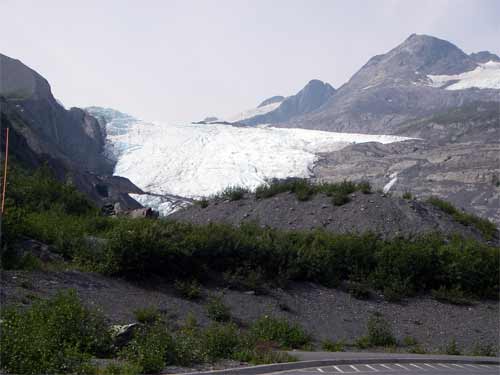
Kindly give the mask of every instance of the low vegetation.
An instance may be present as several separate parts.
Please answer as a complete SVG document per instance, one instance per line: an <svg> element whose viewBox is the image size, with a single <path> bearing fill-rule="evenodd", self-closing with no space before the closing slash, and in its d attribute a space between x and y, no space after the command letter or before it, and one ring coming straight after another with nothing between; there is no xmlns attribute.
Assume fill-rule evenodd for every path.
<svg viewBox="0 0 500 375"><path fill-rule="evenodd" d="M225 200L234 201L240 200L244 198L244 196L250 192L249 189L243 187L235 186L229 186L219 193L214 196L215 199L221 199Z"/></svg>
<svg viewBox="0 0 500 375"><path fill-rule="evenodd" d="M498 261L500 249L469 239L457 237L449 239L436 234L423 236L409 241L403 238L383 240L372 234L336 234L322 230L289 232L266 228L250 223L237 227L221 224L196 225L162 220L111 218L101 217L92 205L72 187L57 183L45 169L32 175L14 170L9 181L9 196L4 217L6 245L1 254L2 268L15 268L27 263L25 259L18 260L12 245L23 234L52 245L67 261L85 269L130 278L138 278L156 275L171 280L205 280L219 277L235 284L248 284L242 288L265 289L265 285L285 285L290 280L317 282L326 286L337 286L349 280L401 297L442 288L449 290L459 290L475 298L489 298L498 299L500 279ZM317 185L323 192L350 191L356 187L354 183L345 182L338 184ZM198 289L193 285L177 286L186 293L196 295ZM101 245L89 245L88 236L104 239ZM294 189L309 189L302 181L293 180Z"/></svg>
<svg viewBox="0 0 500 375"><path fill-rule="evenodd" d="M450 215L458 222L464 225L468 226L472 226L482 233L485 238L490 240L494 238L497 234L498 230L495 224L488 220L469 213L467 213L458 209L449 202L443 200L435 197L431 197L427 201L444 212Z"/></svg>
<svg viewBox="0 0 500 375"><path fill-rule="evenodd" d="M208 300L206 307L207 316L211 319L217 322L227 322L231 320L231 316L230 309L224 302L221 296L211 296Z"/></svg>
<svg viewBox="0 0 500 375"><path fill-rule="evenodd" d="M309 342L310 338L297 324L292 324L287 321L263 317L251 324L247 331L243 331L231 322L215 322L204 328L200 327L191 315L180 328L173 329L148 307L136 315L147 317L139 320L146 322L135 330L132 339L119 350L115 347L110 328L101 315L83 306L73 291L62 292L49 300L36 302L30 307L26 309L5 308L1 310L2 330L0 352L1 368L9 373L24 374L56 373L103 374L126 374L131 375L160 373L167 365L184 366L191 366L198 363L215 362L222 359L230 359L258 364L291 361L296 360L291 356L276 351L277 349L300 348ZM126 362L112 363L103 369L98 370L90 361L92 357L112 358L119 359Z"/></svg>
<svg viewBox="0 0 500 375"><path fill-rule="evenodd" d="M0 340L0 364L9 373L17 374L66 373L82 373L89 365L89 359L94 356L108 355L111 350L111 336L102 316L82 306L74 292L61 293L48 301L36 301L28 310L19 310L12 308L2 309L1 317L2 321Z"/></svg>
<svg viewBox="0 0 500 375"><path fill-rule="evenodd" d="M324 340L321 345L322 349L322 350L330 352L340 352L344 351L345 347L345 343L342 341L340 341Z"/></svg>
<svg viewBox="0 0 500 375"><path fill-rule="evenodd" d="M202 294L201 284L196 280L175 280L174 286L176 290L180 296L187 299L194 300L201 298Z"/></svg>
<svg viewBox="0 0 500 375"><path fill-rule="evenodd" d="M153 307L145 307L147 308L143 308L135 310L134 313L136 320L140 323L147 324L151 324L156 322L160 320L161 319L161 315L157 308Z"/></svg>
<svg viewBox="0 0 500 375"><path fill-rule="evenodd" d="M370 317L367 323L367 334L358 339L355 344L358 348L363 349L371 347L381 346L386 347L393 347L398 343L393 335L391 324L381 315L379 314L375 314Z"/></svg>
<svg viewBox="0 0 500 375"><path fill-rule="evenodd" d="M357 191L367 194L372 192L370 184L365 180L357 184L350 181L344 181L340 183L327 183L313 184L310 180L297 178L289 178L284 180L272 180L268 183L260 186L256 189L255 194L257 199L269 198L278 194L287 192L294 193L299 201L307 201L317 194L322 193L332 197L332 203L338 207L350 201L349 195Z"/></svg>

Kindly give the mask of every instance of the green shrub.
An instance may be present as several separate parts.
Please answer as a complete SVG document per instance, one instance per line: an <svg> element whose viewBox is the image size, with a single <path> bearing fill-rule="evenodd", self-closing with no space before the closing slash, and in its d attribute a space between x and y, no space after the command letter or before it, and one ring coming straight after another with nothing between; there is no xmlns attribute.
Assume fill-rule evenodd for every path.
<svg viewBox="0 0 500 375"><path fill-rule="evenodd" d="M136 320L140 323L147 324L151 324L156 322L160 320L162 318L161 317L160 313L156 307L148 307L144 308L141 308L134 311L134 313Z"/></svg>
<svg viewBox="0 0 500 375"><path fill-rule="evenodd" d="M140 367L142 372L149 374L158 373L167 365L175 364L175 344L172 337L162 323L156 323L152 325L145 326L138 330L134 337L120 353L121 357Z"/></svg>
<svg viewBox="0 0 500 375"><path fill-rule="evenodd" d="M443 200L436 197L431 197L427 201L444 212L452 216L454 220L466 226L472 226L476 228L480 232L481 232L485 239L490 240L494 238L498 234L498 230L495 224L487 219L484 219L472 214L467 213L459 210L449 202Z"/></svg>
<svg viewBox="0 0 500 375"><path fill-rule="evenodd" d="M213 362L219 359L224 359L231 358L233 354L238 350L240 343L239 339L240 333L236 326L232 323L226 324L219 324L217 323L210 326L203 331L202 344L206 351L206 357L209 361Z"/></svg>
<svg viewBox="0 0 500 375"><path fill-rule="evenodd" d="M493 357L497 356L498 352L498 347L495 347L495 345L491 344L475 343L473 347L471 355L476 356L482 356Z"/></svg>
<svg viewBox="0 0 500 375"><path fill-rule="evenodd" d="M406 346L414 346L418 345L418 344L417 340L413 337L411 336L405 336L403 340L403 344Z"/></svg>
<svg viewBox="0 0 500 375"><path fill-rule="evenodd" d="M337 206L341 206L345 204L350 202L351 198L350 200L349 196L340 192L333 192L332 195L332 201L333 205Z"/></svg>
<svg viewBox="0 0 500 375"><path fill-rule="evenodd" d="M0 337L0 362L3 369L10 373L23 374L58 373L72 373L87 365L91 356L105 354L111 350L111 336L102 316L82 306L74 291L69 291L60 293L48 300L34 302L32 306L22 312L12 308L2 309L2 333Z"/></svg>
<svg viewBox="0 0 500 375"><path fill-rule="evenodd" d="M332 352L340 352L344 351L345 347L345 343L341 340L336 342L331 340L324 340L321 345L323 350L325 351Z"/></svg>
<svg viewBox="0 0 500 375"><path fill-rule="evenodd" d="M409 191L405 191L402 196L403 199L408 200L413 200L414 198L413 194Z"/></svg>
<svg viewBox="0 0 500 375"><path fill-rule="evenodd" d="M461 355L461 352L459 348L455 339L452 339L446 346L444 349L444 353L448 355Z"/></svg>
<svg viewBox="0 0 500 375"><path fill-rule="evenodd" d="M247 194L250 192L247 188L235 186L230 186L226 188L220 193L215 196L216 199L226 199L231 201L235 201L240 200Z"/></svg>
<svg viewBox="0 0 500 375"><path fill-rule="evenodd" d="M209 202L206 198L202 198L202 199L195 201L195 204L199 205L203 209L208 207L209 206Z"/></svg>
<svg viewBox="0 0 500 375"><path fill-rule="evenodd" d="M274 318L267 316L263 316L252 324L249 330L250 337L256 342L260 341L269 342L275 342L281 348L302 348L311 341L311 337L297 324L293 324L284 319Z"/></svg>
<svg viewBox="0 0 500 375"><path fill-rule="evenodd" d="M372 189L371 184L367 181L361 181L357 186L357 190L361 191L364 194L370 194L372 193Z"/></svg>
<svg viewBox="0 0 500 375"><path fill-rule="evenodd" d="M201 297L202 293L201 287L197 280L184 281L180 280L176 280L174 285L177 292L183 297L192 300L198 299Z"/></svg>
<svg viewBox="0 0 500 375"><path fill-rule="evenodd" d="M208 300L206 307L207 314L209 318L217 322L227 322L231 319L231 315L229 307L225 305L221 296L211 296Z"/></svg>
<svg viewBox="0 0 500 375"><path fill-rule="evenodd" d="M368 341L371 346L391 346L396 344L396 340L393 335L392 330L390 323L381 316L377 315L372 315L374 316L370 317L367 323L367 337Z"/></svg>

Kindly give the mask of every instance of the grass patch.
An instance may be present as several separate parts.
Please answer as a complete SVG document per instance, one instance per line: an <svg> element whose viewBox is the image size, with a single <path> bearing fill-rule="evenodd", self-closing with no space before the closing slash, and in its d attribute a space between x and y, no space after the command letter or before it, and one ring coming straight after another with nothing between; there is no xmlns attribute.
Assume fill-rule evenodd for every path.
<svg viewBox="0 0 500 375"><path fill-rule="evenodd" d="M472 226L478 230L486 239L490 240L494 238L497 234L498 230L495 224L487 219L481 218L475 215L462 211L458 209L449 202L443 200L435 197L431 197L427 201L444 212L452 216L454 220L466 226Z"/></svg>

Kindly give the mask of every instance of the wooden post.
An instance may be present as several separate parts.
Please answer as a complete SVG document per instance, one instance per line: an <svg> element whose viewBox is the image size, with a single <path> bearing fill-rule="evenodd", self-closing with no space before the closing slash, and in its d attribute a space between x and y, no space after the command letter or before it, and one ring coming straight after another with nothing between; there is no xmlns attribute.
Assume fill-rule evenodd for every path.
<svg viewBox="0 0 500 375"><path fill-rule="evenodd" d="M7 126L6 131L6 141L5 152L4 173L3 180L2 195L1 210L2 216L4 212L5 202L6 186L7 178L8 162L9 142L9 129Z"/></svg>

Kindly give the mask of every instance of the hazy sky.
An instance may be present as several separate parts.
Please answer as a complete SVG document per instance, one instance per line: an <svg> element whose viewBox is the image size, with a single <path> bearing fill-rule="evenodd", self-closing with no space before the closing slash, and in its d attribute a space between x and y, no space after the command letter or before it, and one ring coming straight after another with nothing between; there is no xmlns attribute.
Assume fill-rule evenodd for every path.
<svg viewBox="0 0 500 375"><path fill-rule="evenodd" d="M48 79L55 95L68 107L96 105L112 107L147 120L174 122L197 120L209 115L228 115L255 106L262 100L273 95L290 95L302 88L309 80L315 78L330 82L335 87L339 87L373 55L383 53L399 44L412 33L425 33L449 40L467 52L487 50L500 54L500 1L496 0L357 0L144 0L140 1L112 0L0 0L0 52L19 59Z"/></svg>

